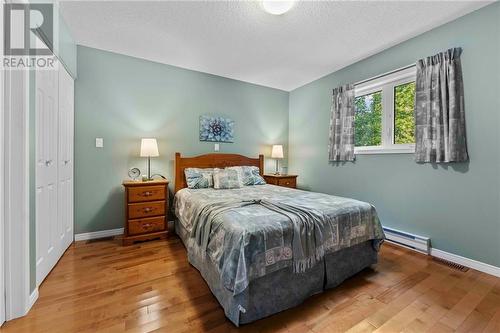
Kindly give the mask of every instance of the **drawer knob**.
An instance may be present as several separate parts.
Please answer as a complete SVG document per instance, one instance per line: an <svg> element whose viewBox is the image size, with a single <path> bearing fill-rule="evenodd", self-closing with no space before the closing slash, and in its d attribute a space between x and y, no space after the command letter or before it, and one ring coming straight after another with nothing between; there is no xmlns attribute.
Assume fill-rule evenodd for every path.
<svg viewBox="0 0 500 333"><path fill-rule="evenodd" d="M146 207L146 209L145 207L143 211L146 213L148 213L154 210L153 209L152 207Z"/></svg>
<svg viewBox="0 0 500 333"><path fill-rule="evenodd" d="M144 224L143 225L144 228L148 228L152 226L152 224L148 223Z"/></svg>
<svg viewBox="0 0 500 333"><path fill-rule="evenodd" d="M149 191L145 191L147 192L144 192L144 196L151 196L152 194L153 193Z"/></svg>

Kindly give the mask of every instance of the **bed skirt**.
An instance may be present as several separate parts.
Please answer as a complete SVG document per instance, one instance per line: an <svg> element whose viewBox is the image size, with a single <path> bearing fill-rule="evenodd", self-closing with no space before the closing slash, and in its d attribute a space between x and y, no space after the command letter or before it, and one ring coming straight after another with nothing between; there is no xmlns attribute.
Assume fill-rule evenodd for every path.
<svg viewBox="0 0 500 333"><path fill-rule="evenodd" d="M292 267L288 267L252 281L242 294L235 295L224 287L221 282L215 265L207 264L212 261L188 255L189 261L201 274L207 283L210 289L224 309L226 317L237 326L257 320L299 305L306 299L311 296L337 286L348 278L377 262L378 246L371 241L363 243L326 255L322 261L304 273L293 273ZM175 220L175 230L185 245L189 235L180 222Z"/></svg>

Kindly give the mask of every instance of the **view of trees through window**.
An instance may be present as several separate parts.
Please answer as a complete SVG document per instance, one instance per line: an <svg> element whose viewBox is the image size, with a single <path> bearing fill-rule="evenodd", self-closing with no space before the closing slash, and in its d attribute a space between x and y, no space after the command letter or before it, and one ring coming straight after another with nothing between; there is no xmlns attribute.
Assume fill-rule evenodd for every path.
<svg viewBox="0 0 500 333"><path fill-rule="evenodd" d="M355 146L359 147L370 146L382 146L382 117L384 112L392 112L392 110L383 110L382 99L382 91L377 91L372 93L356 97L355 100ZM394 86L394 127L393 131L394 137L394 144L411 144L415 142L414 135L415 128L414 113L415 89L415 82L410 82L398 86ZM387 129L392 132L391 128Z"/></svg>
<svg viewBox="0 0 500 333"><path fill-rule="evenodd" d="M371 94L355 97L355 146L377 146L381 145L382 133L382 92L378 91Z"/></svg>
<svg viewBox="0 0 500 333"><path fill-rule="evenodd" d="M414 133L415 129L414 112L415 90L415 82L412 82L397 86L394 89L394 144L407 144L415 142Z"/></svg>

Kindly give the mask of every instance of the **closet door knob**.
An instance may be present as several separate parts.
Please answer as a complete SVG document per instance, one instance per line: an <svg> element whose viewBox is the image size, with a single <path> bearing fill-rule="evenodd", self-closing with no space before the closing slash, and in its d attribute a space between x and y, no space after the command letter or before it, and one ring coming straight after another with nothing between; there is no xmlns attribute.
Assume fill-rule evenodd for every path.
<svg viewBox="0 0 500 333"><path fill-rule="evenodd" d="M50 166L52 164L52 160L46 160L45 163L46 166Z"/></svg>

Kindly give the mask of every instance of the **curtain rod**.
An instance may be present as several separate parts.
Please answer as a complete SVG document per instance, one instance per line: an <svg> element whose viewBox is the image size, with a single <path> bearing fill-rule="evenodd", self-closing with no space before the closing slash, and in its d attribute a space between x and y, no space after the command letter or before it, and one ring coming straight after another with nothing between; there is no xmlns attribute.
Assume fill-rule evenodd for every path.
<svg viewBox="0 0 500 333"><path fill-rule="evenodd" d="M415 62L414 64L412 64L399 68L393 70L376 76L366 79L359 81L354 83L355 86L358 85L365 83L369 81L377 79L385 76L390 75L399 71L400 71L411 68L416 66Z"/></svg>

